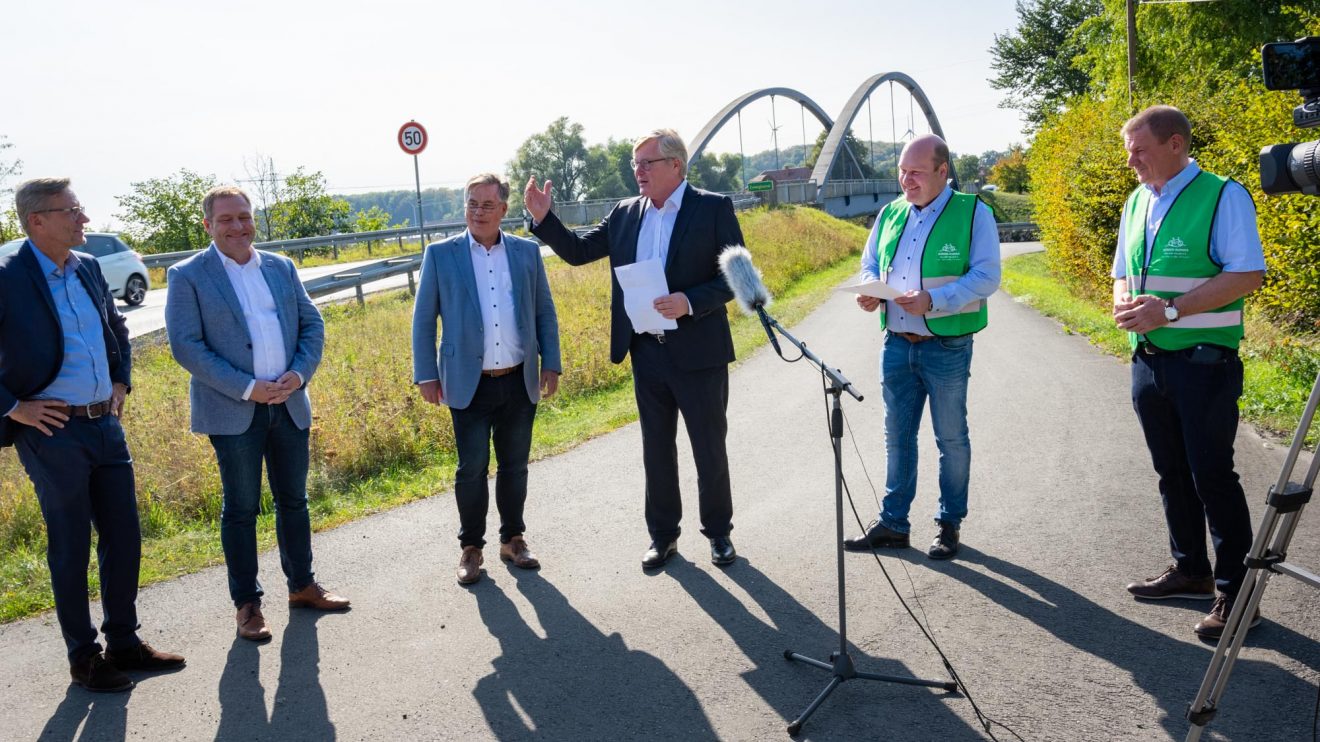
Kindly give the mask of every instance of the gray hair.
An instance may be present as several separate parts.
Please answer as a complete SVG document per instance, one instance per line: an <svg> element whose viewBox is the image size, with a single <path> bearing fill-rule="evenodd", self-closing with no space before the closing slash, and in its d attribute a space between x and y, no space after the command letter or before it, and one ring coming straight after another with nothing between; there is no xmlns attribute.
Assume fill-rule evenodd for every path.
<svg viewBox="0 0 1320 742"><path fill-rule="evenodd" d="M1125 135L1146 126L1160 144L1167 142L1175 133L1183 138L1185 147L1191 142L1191 128L1189 120L1178 108L1166 105L1152 105L1131 118L1121 127L1120 134Z"/></svg>
<svg viewBox="0 0 1320 742"><path fill-rule="evenodd" d="M493 173L487 172L473 176L466 182L464 190L464 196L465 202L470 196L471 190L475 187L490 185L497 185L498 195L501 202L507 203L510 193L510 186L508 182L500 176Z"/></svg>
<svg viewBox="0 0 1320 742"><path fill-rule="evenodd" d="M28 224L28 217L33 213L43 208L49 199L67 191L71 182L69 178L36 178L23 183L15 190L15 207L20 224L25 234L30 234Z"/></svg>
<svg viewBox="0 0 1320 742"><path fill-rule="evenodd" d="M250 209L253 203L247 193L237 186L218 186L211 189L204 197L202 203L202 208L205 219L208 221L213 217L215 201L221 198L228 197L240 197L246 201Z"/></svg>
<svg viewBox="0 0 1320 742"><path fill-rule="evenodd" d="M674 129L668 128L653 129L647 134L635 140L633 148L634 152L649 141L655 140L658 144L660 155L665 158L679 160L682 175L686 177L688 170L688 154L686 146L679 134Z"/></svg>

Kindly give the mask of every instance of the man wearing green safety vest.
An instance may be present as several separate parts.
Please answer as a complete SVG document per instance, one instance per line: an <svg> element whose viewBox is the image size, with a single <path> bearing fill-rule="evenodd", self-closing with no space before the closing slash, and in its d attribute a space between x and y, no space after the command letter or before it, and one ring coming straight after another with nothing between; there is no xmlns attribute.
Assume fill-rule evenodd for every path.
<svg viewBox="0 0 1320 742"><path fill-rule="evenodd" d="M1265 266L1251 195L1238 183L1203 171L1188 155L1191 127L1183 113L1171 106L1152 106L1127 121L1121 130L1130 166L1140 182L1124 205L1113 269L1114 318L1118 327L1128 331L1133 350L1132 398L1159 481L1174 563L1159 575L1129 584L1126 589L1139 599L1215 599L1210 612L1193 629L1202 638L1218 639L1246 573L1244 562L1252 541L1250 513L1233 461L1243 371L1237 348L1243 334L1242 316L1243 298L1260 286ZM1215 551L1215 565L1210 568L1205 537L1207 523ZM1259 623L1258 612L1248 625Z"/></svg>
<svg viewBox="0 0 1320 742"><path fill-rule="evenodd" d="M991 210L974 196L953 191L948 185L949 153L946 143L936 135L914 138L903 150L898 164L902 196L881 209L860 259L863 279L883 281L900 295L890 302L859 295L857 304L868 313L880 309L880 325L887 333L881 356L881 373L885 413L887 469L886 490L881 512L863 535L845 540L845 548L858 552L880 547L909 547L909 509L917 491L917 434L927 399L940 456L938 532L927 554L934 559L949 559L958 552L961 524L967 512L971 451L966 418L966 401L974 334L987 326L986 299L997 290L1001 276L998 233Z"/></svg>

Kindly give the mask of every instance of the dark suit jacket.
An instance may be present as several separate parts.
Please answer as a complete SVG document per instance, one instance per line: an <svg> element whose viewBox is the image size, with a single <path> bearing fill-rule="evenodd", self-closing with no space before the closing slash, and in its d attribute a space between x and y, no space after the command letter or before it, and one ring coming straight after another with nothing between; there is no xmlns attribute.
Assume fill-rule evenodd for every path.
<svg viewBox="0 0 1320 742"><path fill-rule="evenodd" d="M729 197L701 190L688 184L675 222L668 249L665 273L670 291L685 293L694 314L677 319L678 328L665 333L666 346L676 366L689 371L731 363L735 358L725 305L734 297L718 268L718 255L727 245L743 245L743 237ZM641 196L621 201L595 228L580 237L564 226L551 211L531 232L548 244L557 255L571 265L580 265L608 256L611 268L636 262L637 242L647 199ZM622 289L612 271L611 361L621 363L630 348L634 332L624 306Z"/></svg>
<svg viewBox="0 0 1320 742"><path fill-rule="evenodd" d="M64 354L63 333L47 281L38 262L33 244L29 241L16 253L0 258L0 416L8 411L16 402L33 396L53 382L60 370ZM130 385L131 355L128 329L94 257L79 251L80 267L77 274L99 310L112 382ZM18 425L5 417L0 417L0 447L11 445Z"/></svg>

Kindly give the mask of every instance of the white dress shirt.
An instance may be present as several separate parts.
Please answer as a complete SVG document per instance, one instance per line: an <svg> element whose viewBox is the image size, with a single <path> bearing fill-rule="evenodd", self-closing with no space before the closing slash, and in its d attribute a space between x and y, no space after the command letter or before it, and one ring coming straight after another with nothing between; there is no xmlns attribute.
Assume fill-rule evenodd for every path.
<svg viewBox="0 0 1320 742"><path fill-rule="evenodd" d="M652 200L647 199L637 245L637 262L653 259L659 260L663 266L667 260L669 245L677 215L681 207L682 201L687 185L686 181L682 181L661 207L657 208Z"/></svg>
<svg viewBox="0 0 1320 742"><path fill-rule="evenodd" d="M273 296L261 270L262 258L254 248L251 259L240 265L213 246L217 252L240 304L252 343L254 380L249 384L243 395L244 400L248 400L257 381L276 381L287 369L287 361L282 329Z"/></svg>
<svg viewBox="0 0 1320 742"><path fill-rule="evenodd" d="M497 244L488 249L473 238L469 230L467 236L483 324L484 351L483 356L483 370L497 370L511 367L524 362L524 349L518 332L508 254L501 231Z"/></svg>

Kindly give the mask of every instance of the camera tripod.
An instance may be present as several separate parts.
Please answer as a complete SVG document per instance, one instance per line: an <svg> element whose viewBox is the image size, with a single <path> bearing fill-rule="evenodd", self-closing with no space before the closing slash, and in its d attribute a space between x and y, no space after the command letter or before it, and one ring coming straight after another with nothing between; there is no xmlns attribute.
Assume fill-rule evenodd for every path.
<svg viewBox="0 0 1320 742"><path fill-rule="evenodd" d="M1305 506L1309 503L1320 466L1320 455L1315 455L1302 483L1292 483L1290 479L1320 401L1320 375L1318 375L1276 483L1269 490L1266 510L1246 560L1248 572L1197 694L1187 713L1191 725L1185 742L1196 742L1207 724L1214 718L1234 664L1245 640L1251 617L1255 615L1269 579L1275 574L1288 575L1320 590L1320 576L1286 561L1287 550Z"/></svg>

